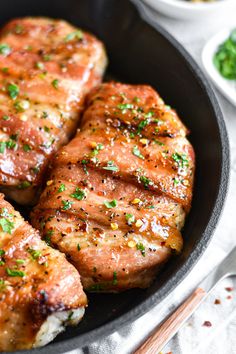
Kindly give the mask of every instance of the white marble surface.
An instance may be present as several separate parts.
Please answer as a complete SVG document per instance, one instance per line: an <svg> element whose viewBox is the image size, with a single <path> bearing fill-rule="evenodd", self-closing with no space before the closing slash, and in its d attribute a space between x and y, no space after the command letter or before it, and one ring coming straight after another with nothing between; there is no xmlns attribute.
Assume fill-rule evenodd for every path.
<svg viewBox="0 0 236 354"><path fill-rule="evenodd" d="M213 240L204 255L190 274L165 301L140 318L131 326L127 326L110 336L92 344L88 347L70 352L70 354L92 353L97 354L127 354L132 352L164 317L177 306L203 277L227 254L236 243L236 228L234 222L236 211L236 109L216 91L223 112L230 139L231 149L231 181L227 199L220 221L215 232ZM163 351L164 354L170 351L174 354L236 354L236 280L228 279L219 285L216 290L200 307L197 311ZM178 39L201 66L200 60L202 47L209 38L222 28L236 25L236 8L234 12L230 12L228 16L212 17L194 22L182 22L167 18L148 9L150 15ZM212 322L212 327L201 326L206 319ZM229 286L234 286L235 290L230 294L224 289ZM213 304L216 298L222 300L220 305ZM228 295L232 295L233 299L227 299Z"/></svg>

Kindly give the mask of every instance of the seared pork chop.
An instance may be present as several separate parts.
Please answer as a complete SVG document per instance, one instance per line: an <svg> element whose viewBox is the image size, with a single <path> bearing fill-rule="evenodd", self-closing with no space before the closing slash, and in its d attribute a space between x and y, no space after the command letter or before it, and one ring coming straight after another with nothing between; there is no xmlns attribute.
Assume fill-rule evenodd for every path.
<svg viewBox="0 0 236 354"><path fill-rule="evenodd" d="M186 214L190 209L192 194L194 167L194 154L192 146L186 138L187 130L173 109L167 106L154 90L148 86L134 86L115 83L105 83L90 93L88 100L88 107L83 116L79 130L75 138L58 152L54 161L46 187L32 215L32 221L35 227L41 230L42 236L51 244L66 254L67 258L76 266L80 273L83 285L87 290L117 291L135 287L148 287L159 269L167 260L173 251L180 252L183 244L181 233Z"/></svg>
<svg viewBox="0 0 236 354"><path fill-rule="evenodd" d="M22 204L31 204L35 202L39 193L45 171L51 156L59 147L68 142L69 138L74 134L84 105L84 96L92 87L100 83L106 64L106 57L103 45L93 36L63 21L44 18L24 18L10 21L0 32L0 189L9 197Z"/></svg>
<svg viewBox="0 0 236 354"><path fill-rule="evenodd" d="M0 351L7 351L25 349L44 345L51 341L55 336L63 330L65 325L77 324L83 316L85 307L87 303L86 296L83 291L78 272L65 258L63 254L47 245L40 237L37 231L32 228L9 203L4 200L0 193L0 330Z"/></svg>

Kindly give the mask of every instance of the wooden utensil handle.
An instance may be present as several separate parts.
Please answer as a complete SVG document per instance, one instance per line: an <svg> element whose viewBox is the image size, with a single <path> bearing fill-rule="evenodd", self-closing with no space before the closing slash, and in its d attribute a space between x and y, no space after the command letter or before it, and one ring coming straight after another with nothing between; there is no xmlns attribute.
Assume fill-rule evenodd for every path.
<svg viewBox="0 0 236 354"><path fill-rule="evenodd" d="M158 354L164 346L177 332L180 328L191 315L194 311L200 304L205 296L207 295L206 291L201 288L197 288L187 299L187 300L178 307L176 311L173 312L167 320L163 322L160 326L135 352L134 354Z"/></svg>

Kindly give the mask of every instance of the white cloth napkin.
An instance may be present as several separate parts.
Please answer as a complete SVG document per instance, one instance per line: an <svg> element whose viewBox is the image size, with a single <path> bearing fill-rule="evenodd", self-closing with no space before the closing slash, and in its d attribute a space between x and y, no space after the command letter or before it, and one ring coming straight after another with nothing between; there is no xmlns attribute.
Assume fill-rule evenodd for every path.
<svg viewBox="0 0 236 354"><path fill-rule="evenodd" d="M234 223L236 210L236 109L216 91L224 115L229 135L231 147L231 182L225 207L211 243L204 255L185 280L162 302L132 324L124 327L113 334L96 342L85 348L72 351L68 354L125 354L132 353L158 324L192 291L199 281L217 265L236 244L236 228ZM174 354L236 354L236 282L232 279L225 279L200 307L187 323L162 351L163 354L170 352ZM224 17L212 17L194 22L187 22L167 18L145 7L142 11L146 11L149 15L177 38L201 66L200 56L202 48L207 39L223 28L236 25L236 11ZM212 323L211 327L202 326L206 320ZM234 290L230 292L224 288L234 286ZM221 304L214 304L215 299L220 299Z"/></svg>

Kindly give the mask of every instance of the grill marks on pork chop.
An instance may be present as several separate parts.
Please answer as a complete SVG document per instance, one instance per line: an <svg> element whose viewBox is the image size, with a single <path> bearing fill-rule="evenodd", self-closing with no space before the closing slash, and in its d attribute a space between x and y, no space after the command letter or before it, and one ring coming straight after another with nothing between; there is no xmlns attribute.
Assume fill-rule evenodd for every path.
<svg viewBox="0 0 236 354"><path fill-rule="evenodd" d="M172 250L180 251L182 247L182 239L180 231L184 223L185 215L191 204L194 163L194 155L192 147L186 138L187 131L175 112L165 105L156 93L149 86L135 86L110 83L102 85L91 93L88 100L88 107L83 116L80 129L75 138L56 155L50 178L37 206L32 215L33 224L41 230L46 240L64 252L80 272L84 286L91 290L119 290L135 287L144 287L148 286L159 268L169 257Z"/></svg>
<svg viewBox="0 0 236 354"><path fill-rule="evenodd" d="M84 104L84 96L91 88L100 82L106 63L105 51L101 43L95 37L76 28L63 21L41 18L25 18L11 21L1 30L0 37L1 48L0 54L0 183L4 192L17 201L24 204L32 203L37 189L41 184L44 172L50 157L61 145L65 144L74 132Z"/></svg>
<svg viewBox="0 0 236 354"><path fill-rule="evenodd" d="M10 204L5 201L0 193L0 316L0 350L3 351L26 349L47 343L52 340L55 335L63 329L64 325L78 322L83 314L87 301L81 285L79 274L73 266L66 260L64 255L48 246L40 237L37 231L32 228L13 208ZM48 321L52 321L52 325L47 328ZM47 333L43 333L42 328L47 329Z"/></svg>

